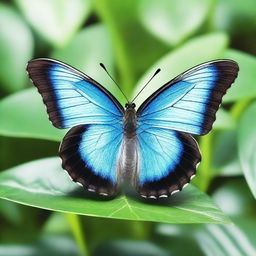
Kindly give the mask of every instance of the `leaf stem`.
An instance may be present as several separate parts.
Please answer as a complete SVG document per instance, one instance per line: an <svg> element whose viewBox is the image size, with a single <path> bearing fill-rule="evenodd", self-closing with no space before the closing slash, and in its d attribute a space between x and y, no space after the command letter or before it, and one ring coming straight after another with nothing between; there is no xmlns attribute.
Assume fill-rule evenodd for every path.
<svg viewBox="0 0 256 256"><path fill-rule="evenodd" d="M151 235L151 229L152 223L148 223L139 221L133 221L131 222L130 223L130 227L131 229L135 239L140 240L148 240L150 235Z"/></svg>
<svg viewBox="0 0 256 256"><path fill-rule="evenodd" d="M211 173L212 169L212 146L213 136L213 132L211 132L211 133L207 135L200 138L200 147L202 155L202 161L198 169L198 174L195 183L202 191L207 191L208 188L212 177L213 177L213 174Z"/></svg>
<svg viewBox="0 0 256 256"><path fill-rule="evenodd" d="M198 169L198 174L196 179L195 180L195 184L203 191L207 191L207 190L212 179L214 175L212 165L212 153L213 143L214 131L211 132L211 133L206 136L201 137L200 140L200 147L202 155L202 161ZM231 110L231 114L235 120L238 120L246 107L247 107L251 100L249 99L245 99L236 103Z"/></svg>
<svg viewBox="0 0 256 256"><path fill-rule="evenodd" d="M132 66L130 62L130 57L127 51L125 40L122 35L120 26L121 20L119 21L115 19L116 14L113 8L114 2L105 0L94 0L95 8L99 16L105 24L110 32L111 38L113 41L115 56L117 64L120 74L120 82L121 86L126 94L128 98L131 91L131 88L135 82L134 73L132 69ZM124 11L126 10L121 10Z"/></svg>
<svg viewBox="0 0 256 256"><path fill-rule="evenodd" d="M212 0L210 4L209 9L207 14L206 25L209 33L210 32L215 30L214 17L216 9L217 3L217 1L216 0Z"/></svg>
<svg viewBox="0 0 256 256"><path fill-rule="evenodd" d="M65 215L70 226L75 240L80 250L81 256L90 256L88 248L86 244L86 241L84 233L81 227L81 223L80 218L78 215L69 213L65 213Z"/></svg>
<svg viewBox="0 0 256 256"><path fill-rule="evenodd" d="M249 104L251 101L251 99L244 99L239 101L235 104L234 105L231 110L231 114L235 120L238 120L245 109Z"/></svg>

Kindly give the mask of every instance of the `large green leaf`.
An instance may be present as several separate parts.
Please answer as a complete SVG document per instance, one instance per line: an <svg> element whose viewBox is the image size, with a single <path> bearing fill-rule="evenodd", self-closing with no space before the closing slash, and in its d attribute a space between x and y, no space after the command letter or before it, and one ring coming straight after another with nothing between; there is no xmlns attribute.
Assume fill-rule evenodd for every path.
<svg viewBox="0 0 256 256"><path fill-rule="evenodd" d="M157 1L151 0L142 1L140 10L141 14L141 18L142 22L149 31L164 41L168 44L173 45L177 44L197 30L205 19L211 5L212 1L210 0L205 1L197 0L174 0L170 1L166 0L161 0Z"/></svg>
<svg viewBox="0 0 256 256"><path fill-rule="evenodd" d="M144 90L143 92L136 100L137 105L141 104L143 101L162 85L181 73L194 66L203 62L209 61L220 57L225 49L228 41L226 35L221 33L214 33L199 37L198 37L189 41L185 44L176 50L171 52L163 57L152 66L143 76L139 81L135 89L134 94L135 96L143 85L145 85L148 80L157 69L161 67L161 71Z"/></svg>
<svg viewBox="0 0 256 256"><path fill-rule="evenodd" d="M242 169L245 175L246 180L255 198L256 198L256 102L254 102L244 113L239 123L238 132L238 145L239 157Z"/></svg>
<svg viewBox="0 0 256 256"><path fill-rule="evenodd" d="M59 159L55 158L49 158L35 161L10 169L0 174L0 197L9 200L28 205L51 210L93 216L110 218L173 223L228 223L229 219L219 210L209 197L191 185L181 192L161 202L154 201L150 203L132 194L128 196L124 195L120 195L115 199L111 200L103 199L100 200L89 195L78 185L70 180L67 174L61 169Z"/></svg>
<svg viewBox="0 0 256 256"><path fill-rule="evenodd" d="M26 81L26 75L25 70L26 62L31 59L33 50L33 39L30 31L28 27L14 10L10 7L0 3L0 70L0 87L9 92L13 92L19 89L24 88Z"/></svg>
<svg viewBox="0 0 256 256"><path fill-rule="evenodd" d="M256 66L256 57L236 50L230 49L229 49L224 52L223 57L229 59L235 60L239 65L240 70L237 78L234 85L229 89L227 94L224 98L225 103L226 102L230 102L242 99L250 98L248 99L255 98L256 96L256 78L255 74Z"/></svg>
<svg viewBox="0 0 256 256"><path fill-rule="evenodd" d="M46 110L43 105L42 100L38 92L33 88L31 88L10 96L0 101L0 134L5 136L37 138L59 141L63 136L66 133L53 127L47 117ZM112 70L113 64L113 58L110 43L106 31L102 25L94 25L83 30L75 36L69 44L61 50L57 50L52 53L52 57L59 59L68 63L92 76L96 80L100 82L117 96L116 87L114 84L108 81L110 80L104 71L100 68L99 63L104 62L109 69ZM100 44L104 40L104 47ZM91 38L95 38L96 42L92 41Z"/></svg>
<svg viewBox="0 0 256 256"><path fill-rule="evenodd" d="M67 0L39 0L35 1L31 0L15 0L18 6L21 10L30 24L36 31L50 42L58 46L62 46L66 44L71 38L78 29L83 23L88 15L91 9L89 0L75 0L71 1Z"/></svg>
<svg viewBox="0 0 256 256"><path fill-rule="evenodd" d="M204 255L209 256L220 256L241 255L252 256L256 255L256 240L255 233L256 225L254 219L249 220L242 219L244 220L235 220L235 225L227 225L229 226L221 225L216 225L210 224L206 225L200 229L197 233L196 238L198 243L201 247L204 252Z"/></svg>
<svg viewBox="0 0 256 256"><path fill-rule="evenodd" d="M45 139L57 141L61 140L64 134L64 132L60 130L53 127L47 117L46 110L44 106L41 98L39 94L34 87L30 89L27 89L9 96L0 101L0 134L5 136L18 137L23 137Z"/></svg>

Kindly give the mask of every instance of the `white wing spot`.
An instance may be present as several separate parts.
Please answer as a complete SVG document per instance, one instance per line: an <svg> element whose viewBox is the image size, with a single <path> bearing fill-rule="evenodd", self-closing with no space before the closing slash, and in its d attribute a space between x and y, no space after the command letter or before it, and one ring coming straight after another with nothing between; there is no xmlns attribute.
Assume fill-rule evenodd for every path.
<svg viewBox="0 0 256 256"><path fill-rule="evenodd" d="M164 195L160 195L159 198L168 198L168 195L162 194Z"/></svg>
<svg viewBox="0 0 256 256"><path fill-rule="evenodd" d="M98 194L100 195L105 196L109 196L107 195L109 194L102 192L100 193Z"/></svg>
<svg viewBox="0 0 256 256"><path fill-rule="evenodd" d="M186 183L183 187L183 188L187 187L189 183Z"/></svg>
<svg viewBox="0 0 256 256"><path fill-rule="evenodd" d="M181 190L175 190L171 192L171 196L172 195L180 191Z"/></svg>
<svg viewBox="0 0 256 256"><path fill-rule="evenodd" d="M190 179L191 181L196 175L195 174L191 176Z"/></svg>

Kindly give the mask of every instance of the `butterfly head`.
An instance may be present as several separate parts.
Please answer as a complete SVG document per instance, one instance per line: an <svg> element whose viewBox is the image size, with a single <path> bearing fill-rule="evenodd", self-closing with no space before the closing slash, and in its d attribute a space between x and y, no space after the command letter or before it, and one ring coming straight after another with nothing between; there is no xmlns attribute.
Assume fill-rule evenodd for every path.
<svg viewBox="0 0 256 256"><path fill-rule="evenodd" d="M129 102L125 104L125 108L128 109L135 109L136 106L135 103L131 102Z"/></svg>

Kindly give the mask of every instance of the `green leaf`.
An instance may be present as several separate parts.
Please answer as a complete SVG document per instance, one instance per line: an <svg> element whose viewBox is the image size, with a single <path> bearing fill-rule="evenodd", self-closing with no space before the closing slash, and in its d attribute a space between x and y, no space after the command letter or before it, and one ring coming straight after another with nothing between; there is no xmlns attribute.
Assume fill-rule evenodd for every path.
<svg viewBox="0 0 256 256"><path fill-rule="evenodd" d="M162 223L158 223L156 226L156 230L154 236L158 243L157 244L164 248L168 250L170 256L171 255L184 255L188 256L192 255L197 256L202 255L202 252L199 247L195 241L194 236L195 232L198 228L199 224L189 224L191 225L181 224L177 225L173 224Z"/></svg>
<svg viewBox="0 0 256 256"><path fill-rule="evenodd" d="M255 134L256 128L256 102L254 102L244 113L241 118L238 128L238 144L239 158L241 165L243 171L247 182L255 198L256 198L256 142L256 138Z"/></svg>
<svg viewBox="0 0 256 256"><path fill-rule="evenodd" d="M83 216L81 219L84 224L82 228L84 227L85 229L90 230L90 236L86 236L87 242L90 248L95 248L96 246L104 241L115 238L121 239L138 240L147 240L150 236L154 223L150 222L145 222L130 220L118 219L102 218ZM103 226L109 232L101 232ZM122 229L119 229L121 225Z"/></svg>
<svg viewBox="0 0 256 256"><path fill-rule="evenodd" d="M67 216L66 218L65 214L57 212L53 212L49 218L48 219L43 228L43 231L41 231L45 234L66 234L70 233L70 227L67 221Z"/></svg>
<svg viewBox="0 0 256 256"><path fill-rule="evenodd" d="M256 31L256 26L255 17L256 9L255 0L215 0L215 10L213 11L208 19L212 29L220 31L225 31L230 35L233 47L237 49L243 50L246 52L256 53L255 49L256 39L255 35ZM212 21L209 20L212 19Z"/></svg>
<svg viewBox="0 0 256 256"><path fill-rule="evenodd" d="M27 163L0 173L0 197L5 199L32 206L56 211L73 213L99 217L123 219L131 220L150 221L173 223L228 223L229 219L219 210L209 197L191 185L179 193L166 200L150 203L137 196L129 195L131 196L120 195L115 199L111 200L105 199L100 200L89 195L78 185L70 180L69 176L60 168L60 162L58 158L48 158Z"/></svg>
<svg viewBox="0 0 256 256"><path fill-rule="evenodd" d="M13 135L16 137L12 137L0 136L0 150L1 154L0 163L0 170L4 170L17 165L37 159L55 156L58 151L59 146L59 142L51 140L41 139L36 139L24 137L20 137Z"/></svg>
<svg viewBox="0 0 256 256"><path fill-rule="evenodd" d="M90 0L75 0L71 1L67 0L57 0L53 1L49 0L39 0L35 1L31 0L14 0L28 21L35 30L46 39L51 43L57 46L63 46L68 42L83 23L88 16L91 8Z"/></svg>
<svg viewBox="0 0 256 256"><path fill-rule="evenodd" d="M113 52L109 36L105 27L97 24L98 25L92 25L81 31L70 41L68 45L60 49L56 49L51 55L52 58L62 61L76 68L85 73L100 83L119 98L123 99L115 84L112 81L107 75L105 71L101 68L99 64L102 63L106 66L110 73L113 74Z"/></svg>
<svg viewBox="0 0 256 256"><path fill-rule="evenodd" d="M237 62L239 66L240 70L238 74L238 76L234 84L228 91L225 97L224 98L224 102L232 102L234 101L248 98L251 99L256 97L256 85L255 87L256 81L255 73L256 67L256 57L253 56L243 52L231 49L227 49L223 55L224 58L231 59Z"/></svg>
<svg viewBox="0 0 256 256"><path fill-rule="evenodd" d="M192 34L198 29L205 19L210 8L212 1L210 0L203 1L199 0L174 0L170 1L166 0L161 0L157 1L151 0L142 1L140 10L141 16L141 20L145 27L153 34L168 44L175 45L179 43Z"/></svg>
<svg viewBox="0 0 256 256"><path fill-rule="evenodd" d="M235 225L212 225L210 224L206 225L199 230L196 236L197 241L206 256L216 256L245 255L251 256L256 255L256 240L255 233L256 225L254 219L248 220L242 219L244 220L235 220Z"/></svg>
<svg viewBox="0 0 256 256"><path fill-rule="evenodd" d="M100 256L104 256L108 255L115 256L121 256L119 255L126 256L156 256L154 255L161 256L169 256L169 253L158 246L150 242L146 241L142 241L122 240L115 240L111 241L108 241L102 244L99 247L98 246L94 252L95 255Z"/></svg>
<svg viewBox="0 0 256 256"><path fill-rule="evenodd" d="M124 1L114 0L95 0L94 3L97 14L107 27L113 43L116 63L117 68L119 72L119 83L129 98L138 76L155 61L167 51L168 47L145 30L139 20L138 13L138 6L141 1L135 0Z"/></svg>
<svg viewBox="0 0 256 256"><path fill-rule="evenodd" d="M242 176L240 177L230 177L226 179L219 179L217 183L218 187L213 191L212 197L214 201L220 208L224 212L229 216L233 218L233 217L252 218L256 216L255 200L249 189L245 180Z"/></svg>
<svg viewBox="0 0 256 256"><path fill-rule="evenodd" d="M237 138L237 134L236 130L232 129L233 130L228 130L222 131L217 134L216 133L214 139L213 154L213 158L212 162L213 164L213 168L216 172L216 174L220 174L222 176L231 176L242 175L242 170L239 161L238 157Z"/></svg>
<svg viewBox="0 0 256 256"><path fill-rule="evenodd" d="M1 200L0 203L0 210L1 218L3 218L8 221L15 225L19 224L21 221L22 216L21 212L20 205L14 203L9 201Z"/></svg>
<svg viewBox="0 0 256 256"><path fill-rule="evenodd" d="M53 127L47 117L47 113L41 98L38 92L33 88L27 89L9 96L0 101L0 134L5 136L16 137L24 137L60 141L63 136L66 132Z"/></svg>
<svg viewBox="0 0 256 256"><path fill-rule="evenodd" d="M135 102L139 105L156 90L170 80L181 73L194 66L203 62L209 61L220 57L227 46L228 40L225 34L219 33L214 33L202 36L201 36L191 40L176 50L171 52L163 57L152 66L143 76L139 81L134 91L134 96L138 93L141 87L145 85L148 80L158 68L161 68L161 71L143 91L143 93L137 98Z"/></svg>
<svg viewBox="0 0 256 256"><path fill-rule="evenodd" d="M0 134L5 136L20 137L36 138L60 141L66 132L59 130L53 127L47 117L47 114L41 98L38 92L33 88L10 96L0 101ZM65 62L85 72L96 80L102 83L108 89L118 97L122 99L116 90L116 86L112 83L106 73L100 68L99 63L103 61L111 71L113 67L113 58L110 43L106 31L102 25L93 25L83 30L75 36L69 44L62 49L57 50L52 53L52 57ZM95 42L90 38L95 38ZM102 41L104 41L104 46L102 45Z"/></svg>
<svg viewBox="0 0 256 256"><path fill-rule="evenodd" d="M23 244L1 244L0 247L0 256L36 256L54 255L55 256L77 256L80 254L79 253L76 246L73 241L69 238L64 236L46 236L48 237L44 237L39 240L33 241L33 243L27 244L29 243Z"/></svg>
<svg viewBox="0 0 256 256"><path fill-rule="evenodd" d="M213 14L213 22L215 26L218 30L225 30L230 33L235 35L240 34L252 33L253 29L256 29L255 18L256 6L254 0L243 0L245 1L237 0L217 0L216 10Z"/></svg>
<svg viewBox="0 0 256 256"><path fill-rule="evenodd" d="M222 108L221 108L217 111L216 116L216 121L214 123L213 128L216 129L231 129L235 127L235 122L233 118L232 117L229 112Z"/></svg>
<svg viewBox="0 0 256 256"><path fill-rule="evenodd" d="M13 92L20 89L25 87L26 77L25 68L27 61L31 59L33 51L33 39L30 31L27 26L15 11L10 7L4 4L0 4L0 67L0 86L7 92Z"/></svg>

